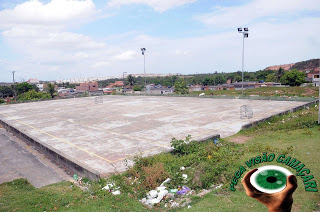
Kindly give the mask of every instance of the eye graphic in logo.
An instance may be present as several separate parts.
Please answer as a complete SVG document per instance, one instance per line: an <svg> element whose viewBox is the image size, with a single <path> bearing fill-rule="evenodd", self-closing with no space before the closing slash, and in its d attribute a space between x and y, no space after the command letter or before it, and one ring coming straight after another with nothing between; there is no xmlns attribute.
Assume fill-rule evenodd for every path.
<svg viewBox="0 0 320 212"><path fill-rule="evenodd" d="M274 193L279 192L285 188L286 186L286 182L287 176L292 175L292 173L288 170L282 167L273 165L267 165L269 166L265 166L258 168L258 171L254 172L250 178L250 183L258 190L265 193Z"/></svg>

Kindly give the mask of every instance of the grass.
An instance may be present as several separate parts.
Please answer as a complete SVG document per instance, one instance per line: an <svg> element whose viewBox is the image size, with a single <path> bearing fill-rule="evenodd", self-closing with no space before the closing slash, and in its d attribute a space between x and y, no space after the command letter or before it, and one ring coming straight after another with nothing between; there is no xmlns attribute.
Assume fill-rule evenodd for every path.
<svg viewBox="0 0 320 212"><path fill-rule="evenodd" d="M250 89L244 90L244 95L247 96L253 95L266 96L278 97L281 96L288 96L309 97L318 97L319 95L319 89L316 87L266 87L262 88ZM195 94L197 95L201 93L205 93L206 95L210 95L211 93L214 95L222 95L233 96L237 96L241 95L242 91L240 90L221 90L213 91L207 90L209 91L196 91L191 93L191 94Z"/></svg>
<svg viewBox="0 0 320 212"><path fill-rule="evenodd" d="M264 123L257 127L241 132L234 136L227 138L229 141L240 135L249 137L250 140L245 143L244 147L248 149L239 160L243 164L249 159L258 155L262 155L262 152L274 152L278 155L284 153L300 160L308 167L318 184L320 177L320 169L319 165L320 159L319 153L320 149L320 126L314 124L317 110L314 108L310 110L306 110L280 117L275 118L269 122ZM268 211L266 207L251 198L247 197L241 184L235 192L227 191L229 190L214 192L209 194L195 204L189 209L184 209L181 211L239 211L240 209L246 211ZM320 197L318 192L306 192L301 178L297 176L298 184L298 189L293 193L294 202L292 211L314 211L319 210ZM266 164L260 164L253 167L256 168ZM293 169L282 165L284 167L289 169L294 173ZM276 161L270 164L279 165Z"/></svg>
<svg viewBox="0 0 320 212"><path fill-rule="evenodd" d="M91 182L88 191L84 191L70 182L63 182L37 189L32 186L24 179L20 179L0 185L0 211L137 211L145 211L170 210L164 207L166 201L150 209L141 204L138 200L146 196L146 192L160 185L163 180L169 177L173 180L166 185L170 188L176 188L180 185L187 185L191 188L197 190L208 188L213 184L223 183L225 185L222 189L216 190L202 197L193 196L190 210L186 208L178 209L184 211L267 211L266 207L255 200L246 196L243 188L239 183L235 192L229 191L229 184L233 175L240 165L244 165L245 161L264 152L272 152L278 155L282 153L293 156L303 162L311 171L317 182L320 178L319 156L320 148L320 126L314 123L317 117L317 108L312 108L305 110L279 117L275 117L271 120L253 128L241 132L231 137L219 141L219 146L212 141L203 142L199 144L189 138L182 140L173 139L172 143L176 150L172 153L165 153L145 158L136 158L136 164L125 173L112 175L107 179L102 179L98 182ZM294 200L293 211L312 211L319 210L319 193L305 191L302 179L298 177L298 188L293 196ZM121 188L121 195L115 196L101 188L108 182L112 182ZM231 142L234 137L245 136L248 140L243 144L236 144ZM188 181L181 177L182 173L188 174ZM183 166L187 167L184 172L179 169Z"/></svg>

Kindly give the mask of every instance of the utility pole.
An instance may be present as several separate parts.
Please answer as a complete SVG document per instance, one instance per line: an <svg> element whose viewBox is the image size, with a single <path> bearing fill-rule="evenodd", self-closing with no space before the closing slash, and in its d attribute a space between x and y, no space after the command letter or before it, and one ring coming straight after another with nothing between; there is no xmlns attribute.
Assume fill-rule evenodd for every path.
<svg viewBox="0 0 320 212"><path fill-rule="evenodd" d="M14 94L14 98L16 102L16 94L15 81L14 77L15 71L12 71L13 77L13 84Z"/></svg>
<svg viewBox="0 0 320 212"><path fill-rule="evenodd" d="M124 75L128 72L123 72L123 88L125 84L125 79Z"/></svg>

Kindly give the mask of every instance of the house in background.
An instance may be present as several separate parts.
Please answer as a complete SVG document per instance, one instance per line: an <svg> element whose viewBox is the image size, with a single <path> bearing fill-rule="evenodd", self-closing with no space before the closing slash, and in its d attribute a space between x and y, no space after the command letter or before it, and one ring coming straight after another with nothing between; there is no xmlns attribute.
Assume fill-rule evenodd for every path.
<svg viewBox="0 0 320 212"><path fill-rule="evenodd" d="M98 82L94 81L92 82L88 82L80 83L80 86L76 86L76 91L79 92L94 91L98 91L99 87L98 89Z"/></svg>
<svg viewBox="0 0 320 212"><path fill-rule="evenodd" d="M105 87L108 88L119 87L123 87L124 85L124 81L115 81L115 83L111 83L107 86Z"/></svg>
<svg viewBox="0 0 320 212"><path fill-rule="evenodd" d="M314 86L319 86L320 76L320 69L317 69L312 72L308 73L308 78L312 83Z"/></svg>
<svg viewBox="0 0 320 212"><path fill-rule="evenodd" d="M27 83L32 84L38 84L41 82L37 79L29 79L27 82Z"/></svg>

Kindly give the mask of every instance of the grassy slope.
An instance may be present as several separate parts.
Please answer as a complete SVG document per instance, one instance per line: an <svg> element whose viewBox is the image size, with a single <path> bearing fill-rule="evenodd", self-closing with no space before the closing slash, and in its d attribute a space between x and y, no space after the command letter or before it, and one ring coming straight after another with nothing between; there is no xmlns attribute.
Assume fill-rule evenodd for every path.
<svg viewBox="0 0 320 212"><path fill-rule="evenodd" d="M271 149L278 148L284 149L293 145L293 151L287 154L302 161L311 172L317 182L319 191L320 168L319 164L320 160L320 144L320 126L315 126L311 128L289 130L291 129L279 130L274 131L276 127L270 127L266 125L258 130L251 130L237 134L248 136L250 140L246 142L245 146L250 148L255 145L260 144ZM228 191L224 195L211 193L206 196L190 209L185 209L182 211L239 211L240 209L244 211L268 211L266 207L251 198L247 197L242 186L239 186L237 191L233 193ZM298 183L298 187L293 196L294 200L293 209L292 211L312 211L319 209L320 197L319 192L306 192L301 178L297 176ZM261 154L263 152L249 152L243 156L240 160L243 164L250 158ZM283 167L287 168L294 173L294 170L286 166L281 164ZM264 163L256 165L255 168L267 164ZM274 165L281 165L275 162ZM280 155L280 152L275 154Z"/></svg>
<svg viewBox="0 0 320 212"><path fill-rule="evenodd" d="M116 196L101 190L98 184L93 196L90 192L85 192L75 186L70 188L71 182L64 182L37 189L33 187L25 180L20 179L0 185L0 211L49 211L53 210L72 211L103 211L107 210L120 211L143 211L148 210L139 201L137 196L128 195L125 191L122 195ZM319 156L320 148L319 144L320 140L320 130L318 126L312 124L316 118L317 110L313 109L310 111L303 111L280 118L276 118L269 123L265 123L258 127L241 132L234 136L226 139L229 140L237 136L246 136L250 138L246 143L242 145L231 146L228 148L243 149L247 149L242 156L240 153L240 159L236 160L234 165L227 166L227 170L222 172L234 173L240 165L250 158L259 155L266 151L273 152L277 155L285 151L289 147L287 155L291 155L303 162L311 170L318 184L320 177ZM186 208L181 210L196 211L237 211L241 210L252 211L267 211L266 208L255 200L247 197L241 185L239 185L236 192L230 192L228 188L211 193L201 198L193 198L192 208L188 209ZM305 192L303 186L301 178L298 178L298 188L294 195L294 202L293 211L312 211L320 208L317 205L320 201L319 193ZM163 163L168 168L178 168L188 162L193 163L194 157L198 158L198 155L188 155L184 157L179 157L169 154L160 154L151 159ZM212 156L223 162L220 168L226 163L221 158L226 152L228 144L218 150L222 152L221 156L217 155ZM155 207L153 210L164 210L163 205L162 208ZM215 147L209 143L206 149ZM150 159L145 159L144 162L150 162ZM225 159L230 159L228 154ZM290 146L293 146L293 150L290 150ZM229 178L224 182L230 182Z"/></svg>

